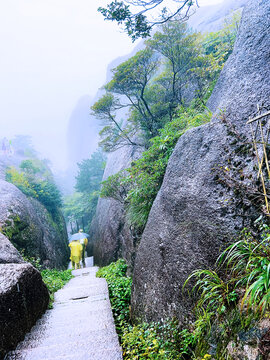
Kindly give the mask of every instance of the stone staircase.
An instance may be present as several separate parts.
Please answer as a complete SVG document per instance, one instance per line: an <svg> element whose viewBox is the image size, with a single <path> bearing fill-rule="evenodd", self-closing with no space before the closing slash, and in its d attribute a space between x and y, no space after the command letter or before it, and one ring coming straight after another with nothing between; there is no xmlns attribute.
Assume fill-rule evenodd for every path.
<svg viewBox="0 0 270 360"><path fill-rule="evenodd" d="M26 336L23 342L20 343L14 351L10 352L6 355L5 360L97 360L122 360L122 354L115 328L108 293L107 284L105 279L95 277L97 267L88 267L83 269L73 271L74 278L62 289L55 294L55 299L54 308L47 311ZM92 259L87 259L88 265Z"/></svg>

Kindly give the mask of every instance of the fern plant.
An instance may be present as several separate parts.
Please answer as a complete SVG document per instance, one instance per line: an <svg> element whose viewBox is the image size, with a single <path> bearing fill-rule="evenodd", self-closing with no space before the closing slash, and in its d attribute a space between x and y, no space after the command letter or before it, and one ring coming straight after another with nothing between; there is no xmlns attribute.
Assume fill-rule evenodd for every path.
<svg viewBox="0 0 270 360"><path fill-rule="evenodd" d="M220 265L224 263L229 270L235 282L236 287L245 287L245 294L241 302L241 309L243 309L245 305L258 315L263 316L269 307L270 301L270 250L269 246L270 236L267 228L265 228L260 239L256 239L250 235L245 229L242 234L242 239L236 243L230 246L223 252L218 260Z"/></svg>

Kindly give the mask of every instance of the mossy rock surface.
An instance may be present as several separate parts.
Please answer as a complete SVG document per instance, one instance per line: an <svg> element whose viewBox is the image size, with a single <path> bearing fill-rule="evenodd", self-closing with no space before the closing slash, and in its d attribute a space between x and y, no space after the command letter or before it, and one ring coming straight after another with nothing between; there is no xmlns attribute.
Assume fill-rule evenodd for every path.
<svg viewBox="0 0 270 360"><path fill-rule="evenodd" d="M0 225L1 231L19 251L23 250L26 256L31 257L40 258L41 264L47 267L58 268L65 268L67 264L69 255L67 235L64 220L60 212L54 221L48 211L37 200L29 198L23 194L20 190L13 185L0 179Z"/></svg>

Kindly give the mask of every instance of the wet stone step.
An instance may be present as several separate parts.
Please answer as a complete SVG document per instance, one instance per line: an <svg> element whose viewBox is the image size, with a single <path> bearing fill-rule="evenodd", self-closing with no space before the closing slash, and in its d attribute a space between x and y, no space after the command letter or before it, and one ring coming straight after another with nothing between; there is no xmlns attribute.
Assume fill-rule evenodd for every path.
<svg viewBox="0 0 270 360"><path fill-rule="evenodd" d="M25 342L31 342L32 340L36 341L38 339L41 341L46 338L56 337L54 335L60 336L58 335L64 336L67 334L72 334L74 339L74 335L75 331L78 337L83 336L86 332L88 333L100 331L107 330L114 325L113 321L108 321L105 325L103 320L97 321L93 324L85 324L85 321L81 321L80 323L75 323L71 331L67 326L69 325L66 323L62 323L55 326L51 325L46 325L39 329L37 328L32 332L26 335L25 339L19 346Z"/></svg>
<svg viewBox="0 0 270 360"><path fill-rule="evenodd" d="M55 294L56 301L52 310L48 310L25 337L24 341L19 344L16 350L11 352L6 356L5 360L72 360L122 360L122 354L118 339L116 332L109 299L107 285L105 279L99 279L95 277L97 269L93 267L74 271L75 277L62 289Z"/></svg>
<svg viewBox="0 0 270 360"><path fill-rule="evenodd" d="M121 352L120 348L115 348L109 347L102 349L98 350L90 349L80 349L79 344L74 344L76 351L74 353L74 347L69 349L69 347L62 349L51 347L46 349L42 348L37 348L26 351L16 351L11 353L7 359L10 360L61 360L59 359L72 360L121 360L122 358Z"/></svg>
<svg viewBox="0 0 270 360"><path fill-rule="evenodd" d="M66 344L80 345L80 347L87 347L91 346L93 347L98 346L98 348L107 348L112 346L112 340L116 347L118 343L118 337L106 329L101 329L97 331L91 331L86 334L82 331L81 334L76 334L76 341L74 341L74 333L69 333L58 335L53 336L43 339L39 337L35 339L33 338L24 341L17 347L17 351L27 350L35 348L45 348L53 346L66 346Z"/></svg>
<svg viewBox="0 0 270 360"><path fill-rule="evenodd" d="M55 325L57 324L70 323L70 318L71 314L76 317L78 323L82 321L85 323L87 318L87 323L93 322L95 317L104 318L109 321L112 320L111 311L108 307L106 301L101 304L100 303L92 303L90 308L88 304L88 306L75 306L71 308L70 305L63 308L57 308L57 312L55 311L47 312L36 324L32 329L31 333L41 330L43 326L50 326L51 324Z"/></svg>

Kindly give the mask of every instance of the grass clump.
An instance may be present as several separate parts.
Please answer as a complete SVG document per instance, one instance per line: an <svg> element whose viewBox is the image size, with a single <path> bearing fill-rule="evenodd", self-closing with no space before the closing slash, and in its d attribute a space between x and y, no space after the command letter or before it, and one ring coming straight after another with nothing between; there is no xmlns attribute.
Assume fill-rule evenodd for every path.
<svg viewBox="0 0 270 360"><path fill-rule="evenodd" d="M194 284L192 291L198 299L194 309L195 320L184 329L176 319L162 322L132 324L130 316L131 279L126 276L127 265L122 259L98 271L98 276L107 278L109 288L109 292L116 324L122 347L124 360L192 360L213 359L217 360L232 359L227 351L229 342L241 347L241 340L254 334L259 328L260 320L269 316L270 306L270 228L263 224L260 232L256 238L244 229L237 241L229 247L219 256L216 270L201 269L194 271L188 278L185 287L191 280Z"/></svg>
<svg viewBox="0 0 270 360"><path fill-rule="evenodd" d="M123 356L125 360L143 359L156 360L178 360L191 359L195 338L193 334L186 329L181 329L178 324L177 320L174 320L163 323L158 322L149 324L145 323L133 326L129 326L124 332L122 339Z"/></svg>
<svg viewBox="0 0 270 360"><path fill-rule="evenodd" d="M187 280L185 286L191 279L195 280L195 284L192 291L196 293L198 298L195 308L195 312L196 320L194 324L194 334L197 339L197 345L194 352L198 356L212 348L211 352L216 360L226 358L227 354L227 345L232 341L235 343L239 342L239 334L248 332L252 329L256 329L260 320L265 317L269 317L270 303L270 251L269 247L270 239L270 228L266 225L262 225L260 235L257 237L252 236L251 233L244 229L238 241L229 246L220 256L217 261L217 267L216 271L204 269L197 270L192 273Z"/></svg>
<svg viewBox="0 0 270 360"><path fill-rule="evenodd" d="M118 261L100 269L97 274L98 277L103 277L107 280L111 304L117 330L123 350L123 354L124 360L138 359L167 360L190 359L195 338L192 333L185 329L181 329L177 321L178 320L168 321L162 324L158 322L154 323L144 323L136 325L132 324L130 316L130 306L131 288L132 282L131 278L126 276L127 265L123 259L118 260Z"/></svg>
<svg viewBox="0 0 270 360"><path fill-rule="evenodd" d="M132 279L126 276L127 266L124 260L121 259L116 262L109 265L98 270L97 277L102 277L107 280L110 299L113 313L115 321L116 329L120 337L122 336L123 330L130 322L130 305L131 291Z"/></svg>
<svg viewBox="0 0 270 360"><path fill-rule="evenodd" d="M49 306L50 310L53 306L52 306L54 299L54 293L59 290L73 277L72 272L72 270L64 270L50 269L46 269L41 271L42 278L48 289L50 294L50 301Z"/></svg>

